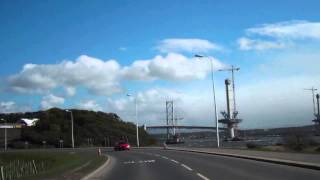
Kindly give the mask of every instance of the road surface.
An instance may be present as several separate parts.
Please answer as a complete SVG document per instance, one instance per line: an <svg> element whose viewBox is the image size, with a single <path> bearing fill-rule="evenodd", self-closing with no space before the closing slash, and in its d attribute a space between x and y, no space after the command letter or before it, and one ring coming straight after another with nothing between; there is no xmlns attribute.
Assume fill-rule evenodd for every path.
<svg viewBox="0 0 320 180"><path fill-rule="evenodd" d="M320 171L301 168L256 161L227 157L212 155L195 153L164 150L142 150L121 151L121 152L106 151L105 153L111 157L111 161L109 169L102 179L117 180L209 180L272 180L302 180L300 179L316 180L320 180Z"/></svg>

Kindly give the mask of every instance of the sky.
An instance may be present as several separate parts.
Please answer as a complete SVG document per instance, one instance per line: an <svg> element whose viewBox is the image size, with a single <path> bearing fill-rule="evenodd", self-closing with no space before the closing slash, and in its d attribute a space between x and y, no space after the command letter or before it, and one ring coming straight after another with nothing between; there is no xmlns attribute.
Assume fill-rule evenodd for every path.
<svg viewBox="0 0 320 180"><path fill-rule="evenodd" d="M320 4L317 0L298 1L286 0L278 1L228 0L152 1L143 0L139 1L119 0L102 1L94 0L90 1L8 0L0 0L0 113L22 112L44 110L54 107L69 109L86 109L95 111L116 112L123 120L135 122L135 97L138 104L139 124L156 125L165 125L165 100L174 100L176 116L183 119L178 124L191 125L203 125L214 126L214 120L210 60L213 64L218 112L226 109L224 80L230 77L230 73L218 71L233 65L241 69L235 73L236 99L239 116L243 121L238 127L245 129L311 125L314 118L311 91L303 89L312 87L320 88L320 17L318 11ZM195 58L194 54L201 54L205 58Z"/></svg>

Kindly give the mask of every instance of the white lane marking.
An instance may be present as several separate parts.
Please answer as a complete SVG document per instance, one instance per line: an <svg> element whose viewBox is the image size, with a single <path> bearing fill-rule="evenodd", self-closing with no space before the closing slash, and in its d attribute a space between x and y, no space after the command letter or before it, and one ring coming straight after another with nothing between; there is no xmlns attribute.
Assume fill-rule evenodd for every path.
<svg viewBox="0 0 320 180"><path fill-rule="evenodd" d="M187 170L192 171L192 169L186 165L185 164L181 164L181 166L182 166L187 169Z"/></svg>
<svg viewBox="0 0 320 180"><path fill-rule="evenodd" d="M124 162L124 164L134 164L136 162L132 161L128 161Z"/></svg>
<svg viewBox="0 0 320 180"><path fill-rule="evenodd" d="M173 159L170 160L173 162L179 164L179 162Z"/></svg>
<svg viewBox="0 0 320 180"><path fill-rule="evenodd" d="M210 180L210 179L199 173L197 173L198 176L204 180Z"/></svg>
<svg viewBox="0 0 320 180"><path fill-rule="evenodd" d="M164 156L160 156L163 157L161 158L168 159L168 158Z"/></svg>
<svg viewBox="0 0 320 180"><path fill-rule="evenodd" d="M157 154L153 154L158 157L161 155Z"/></svg>
<svg viewBox="0 0 320 180"><path fill-rule="evenodd" d="M155 163L155 160L141 160L137 161L136 162L134 161L130 161L122 162L125 164L130 164L141 163L139 164L146 163Z"/></svg>
<svg viewBox="0 0 320 180"><path fill-rule="evenodd" d="M150 163L154 163L156 161L154 160L147 160L144 162Z"/></svg>

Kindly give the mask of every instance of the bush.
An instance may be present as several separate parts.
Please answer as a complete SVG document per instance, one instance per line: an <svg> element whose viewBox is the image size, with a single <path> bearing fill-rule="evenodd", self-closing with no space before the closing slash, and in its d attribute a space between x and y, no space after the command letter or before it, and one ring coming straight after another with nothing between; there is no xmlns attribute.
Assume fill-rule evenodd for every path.
<svg viewBox="0 0 320 180"><path fill-rule="evenodd" d="M246 145L248 149L254 149L261 148L261 145L259 145L255 143L247 143Z"/></svg>
<svg viewBox="0 0 320 180"><path fill-rule="evenodd" d="M297 132L292 132L288 133L283 139L284 146L292 150L299 151L301 151L307 147L316 145L317 143L309 136L301 132L299 132L295 131Z"/></svg>

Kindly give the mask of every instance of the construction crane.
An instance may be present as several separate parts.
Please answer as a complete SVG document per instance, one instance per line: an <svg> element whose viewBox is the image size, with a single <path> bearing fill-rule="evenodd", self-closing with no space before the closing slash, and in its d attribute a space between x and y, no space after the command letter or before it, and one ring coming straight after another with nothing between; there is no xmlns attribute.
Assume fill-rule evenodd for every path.
<svg viewBox="0 0 320 180"><path fill-rule="evenodd" d="M313 108L313 111L316 116L315 100L315 91L317 91L317 88L316 90L313 86L312 88L307 88L303 90L307 90L312 92Z"/></svg>
<svg viewBox="0 0 320 180"><path fill-rule="evenodd" d="M218 71L231 71L232 77L232 86L233 104L232 116L234 116L231 118L236 118L234 117L235 115L236 113L237 115L236 104L235 89L235 84L234 71L238 71L241 69L237 67L234 67L232 64L231 68L221 69Z"/></svg>

